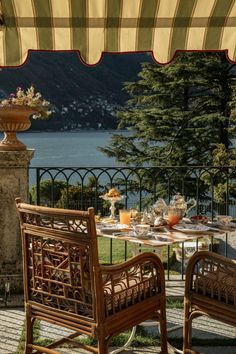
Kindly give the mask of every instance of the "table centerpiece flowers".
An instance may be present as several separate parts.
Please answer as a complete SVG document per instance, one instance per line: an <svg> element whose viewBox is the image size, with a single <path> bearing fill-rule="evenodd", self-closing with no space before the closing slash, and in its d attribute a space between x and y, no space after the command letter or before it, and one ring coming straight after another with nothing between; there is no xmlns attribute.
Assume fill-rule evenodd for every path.
<svg viewBox="0 0 236 354"><path fill-rule="evenodd" d="M30 86L29 88L25 90L20 87L17 88L16 93L12 93L9 97L0 101L0 130L4 132L4 139L0 143L0 150L25 150L26 146L16 138L16 131L23 131L28 129L31 125L30 116L34 119L47 119L51 113L50 106L50 102L46 101L42 96L40 92L36 92L34 86Z"/></svg>

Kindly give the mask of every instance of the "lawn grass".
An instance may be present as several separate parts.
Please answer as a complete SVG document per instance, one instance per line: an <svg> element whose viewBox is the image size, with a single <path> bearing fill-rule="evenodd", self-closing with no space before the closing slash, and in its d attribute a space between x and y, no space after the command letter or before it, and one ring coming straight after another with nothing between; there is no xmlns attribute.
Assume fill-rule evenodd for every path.
<svg viewBox="0 0 236 354"><path fill-rule="evenodd" d="M119 263L124 261L125 259L125 244L127 245L127 259L132 257L134 253L134 244L133 244L129 242L126 243L122 240L109 239L109 238L104 237L100 237L98 238L99 260L101 264ZM110 257L110 247L112 247L112 260Z"/></svg>
<svg viewBox="0 0 236 354"><path fill-rule="evenodd" d="M143 246L143 245L139 247L137 243L127 242L122 240L112 239L105 237L98 237L99 260L101 264L120 263L125 261L125 247L127 247L127 259L133 257L137 252L154 252L160 256L163 262L167 262L167 247L157 247L159 248L151 247ZM112 247L112 260L110 254L110 247ZM170 253L173 254L172 247Z"/></svg>
<svg viewBox="0 0 236 354"><path fill-rule="evenodd" d="M183 309L184 307L184 299L178 299L170 297L167 297L166 300L166 308L173 309Z"/></svg>

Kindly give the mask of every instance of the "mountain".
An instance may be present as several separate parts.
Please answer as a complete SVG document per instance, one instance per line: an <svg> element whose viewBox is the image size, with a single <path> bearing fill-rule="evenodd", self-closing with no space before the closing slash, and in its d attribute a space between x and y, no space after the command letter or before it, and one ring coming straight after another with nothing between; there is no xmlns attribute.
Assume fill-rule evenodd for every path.
<svg viewBox="0 0 236 354"><path fill-rule="evenodd" d="M8 96L10 93L15 92L17 87L28 88L32 83L37 90L41 92L44 98L50 101L55 111L48 121L41 121L37 120L32 122L32 129L61 130L65 129L88 128L116 128L116 112L123 104L127 97L122 88L124 81L137 81L137 75L140 70L142 62L152 62L152 57L148 54L139 53L129 54L106 54L98 65L94 66L87 66L81 63L77 53L69 52L31 52L27 61L24 65L18 68L2 68L0 72L0 97Z"/></svg>

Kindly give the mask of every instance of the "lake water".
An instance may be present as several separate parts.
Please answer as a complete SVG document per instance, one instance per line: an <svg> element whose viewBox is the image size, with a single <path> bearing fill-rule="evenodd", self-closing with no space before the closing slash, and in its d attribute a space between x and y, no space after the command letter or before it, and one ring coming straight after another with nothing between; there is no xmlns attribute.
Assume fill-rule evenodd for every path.
<svg viewBox="0 0 236 354"><path fill-rule="evenodd" d="M99 167L97 166L108 167L116 166L119 164L113 159L108 157L97 149L98 146L105 146L115 131L77 131L75 132L37 132L17 133L18 139L22 141L29 148L35 149L35 153L31 163L31 167ZM122 134L128 134L128 132L122 132Z"/></svg>

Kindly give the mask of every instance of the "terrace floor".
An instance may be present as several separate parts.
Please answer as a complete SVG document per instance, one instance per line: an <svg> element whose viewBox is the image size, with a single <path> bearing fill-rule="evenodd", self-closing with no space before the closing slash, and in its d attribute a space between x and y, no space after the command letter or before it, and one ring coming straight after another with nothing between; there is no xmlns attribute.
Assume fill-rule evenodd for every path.
<svg viewBox="0 0 236 354"><path fill-rule="evenodd" d="M202 317L194 320L194 326L193 337L200 340L204 339L208 339L208 346L200 347L195 347L195 349L202 353L209 354L236 354L236 332L235 328L207 318ZM24 311L22 307L14 308L2 308L0 310L0 354L18 354L17 350L24 320ZM41 322L40 337L43 338L54 339L59 337L63 332L64 336L69 330L62 329L57 326ZM179 325L182 325L183 321L183 309L167 309L167 313L168 327ZM129 350L122 352L129 354L157 354L161 352L160 347L145 347L141 348L132 348ZM170 343L177 338L181 340L182 334L182 330L181 329L172 332L168 335ZM62 348L60 351L61 354L70 354L89 353L80 349L73 349L73 353L70 349ZM158 328L151 326L153 327L146 327L147 330L158 335ZM235 339L235 346L228 346L229 340L234 344ZM171 347L169 350L169 354L176 353Z"/></svg>

